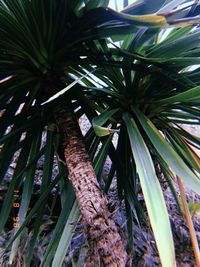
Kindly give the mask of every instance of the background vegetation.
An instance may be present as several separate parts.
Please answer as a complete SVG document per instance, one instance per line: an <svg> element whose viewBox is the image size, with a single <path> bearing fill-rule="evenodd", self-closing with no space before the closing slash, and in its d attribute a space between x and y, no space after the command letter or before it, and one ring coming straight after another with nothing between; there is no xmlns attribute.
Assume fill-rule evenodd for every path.
<svg viewBox="0 0 200 267"><path fill-rule="evenodd" d="M73 111L78 119L84 115L92 125L84 136L84 141L101 189L106 195L111 185L115 185L122 208L126 218L124 227L116 225L122 240L126 240L126 252L131 266L135 225L144 226L150 221L162 265L168 267L175 266L174 243L168 214L161 184L163 175L175 198L179 202L174 186L175 176L179 177L179 184L184 183L199 195L200 189L199 173L200 167L200 159L195 150L200 148L200 139L184 129L183 124L199 124L200 107L199 50L199 1L162 0L156 1L136 1L131 6L124 0L124 10L120 13L108 8L109 1L71 1L62 0L58 1L24 0L0 0L0 104L1 116L0 141L1 145L0 158L0 180L4 189L1 204L0 229L8 238L7 246L2 255L2 264L10 263L14 266L62 266L72 241L82 244L78 254L77 266L81 266L87 251L82 233L85 222L81 220L80 214L84 214L83 208L79 210L76 198L81 202L73 183L68 178L68 172L72 173L63 151L66 147L59 107L65 108L66 122L73 118ZM8 168L15 161L15 167L11 179L5 184ZM102 174L107 157L112 161L107 177ZM193 244L197 265L199 261L199 254L196 238L193 234ZM98 249L95 254L100 255L99 265L108 266L117 266L106 262ZM112 204L107 205L113 220L118 208ZM42 161L42 176L36 188L38 166ZM41 253L35 259L35 250L38 246L42 247ZM20 203L18 208L14 203ZM90 238L88 242L91 250Z"/></svg>

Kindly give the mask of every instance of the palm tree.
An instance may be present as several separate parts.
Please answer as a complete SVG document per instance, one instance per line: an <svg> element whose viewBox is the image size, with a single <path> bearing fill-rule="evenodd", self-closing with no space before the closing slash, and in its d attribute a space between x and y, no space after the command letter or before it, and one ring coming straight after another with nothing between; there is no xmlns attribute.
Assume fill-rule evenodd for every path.
<svg viewBox="0 0 200 267"><path fill-rule="evenodd" d="M160 31L157 27L197 22L199 18L189 18L196 10L193 5L185 9L174 10L180 3L160 1L157 5L148 6L147 1L126 8L122 14L106 8L109 1L49 1L48 6L43 0L21 1L1 0L0 5L0 63L1 93L0 98L1 114L1 151L0 176L2 181L15 153L18 152L17 163L1 212L0 228L3 229L18 195L22 189L19 215L13 217L21 226L15 235L9 262L13 263L19 243L18 237L34 215L38 216L34 224L30 245L24 258L26 266L30 266L34 247L40 232L47 196L54 186L59 182L62 209L51 242L47 249L42 266L50 266L55 251L58 247L52 266L61 266L64 256L75 226L70 221L78 220L79 216L73 192L69 180L71 181L83 220L90 249L85 261L86 266L99 266L100 262L107 266L125 266L128 258L124 241L109 209L108 202L97 181L95 172L100 176L106 156L110 155L113 165L106 187L107 190L116 169L120 198L125 197L127 212L129 216L129 230L132 219L131 202L139 209L136 186L139 177L163 266L176 266L169 222L161 190L157 181L151 158L151 154L168 176L172 175L169 166L195 190L199 192L199 182L192 170L199 171L198 158L190 147L190 142L199 144L197 139L186 132L178 125L177 118L196 120L199 113L198 100L197 71L182 72L187 67L194 64L194 57L198 51L198 29L192 33L192 26L178 30L174 30L163 42L159 40ZM44 156L43 174L39 200L31 211L27 213L33 189L37 160ZM83 138L76 119L84 114L93 122L94 127ZM56 178L51 182L54 154L58 157L59 172ZM119 140L116 151L112 143L112 134L115 130L119 132ZM111 49L107 36L113 36L113 43L118 33L117 39L121 42L118 48L115 43ZM193 38L192 46L180 48L181 37L185 42ZM180 53L179 59L173 58L171 47ZM42 135L46 126L46 144L42 145ZM102 148L95 156L95 149L102 142ZM160 8L159 14L142 16L139 15L157 12ZM107 123L111 120L113 129L107 128ZM95 136L95 132L100 136L110 134L102 139ZM63 163L67 168L69 181L66 178L66 172ZM160 234L164 226L166 230L165 235ZM160 220L157 215L158 211L163 215ZM182 160L177 156L176 151L181 154ZM133 190L134 198L129 189L130 185ZM144 171L147 165L149 176ZM162 136L159 131L163 132L167 141ZM192 99L187 97L192 91ZM120 160L120 153L125 156ZM167 78L170 84L164 83ZM179 160L173 161L172 156ZM127 38L121 38L125 33ZM184 16L188 18L178 20ZM98 113L103 114L96 118Z"/></svg>
<svg viewBox="0 0 200 267"><path fill-rule="evenodd" d="M182 181L199 195L200 189L199 177L200 165L200 159L195 150L200 148L199 138L186 131L182 125L199 124L199 94L200 90L198 78L199 66L194 66L199 63L198 54L198 44L199 28L188 26L183 28L164 31L148 29L139 29L133 37L131 34L113 48L109 48L113 42L108 42L106 67L104 63L104 69L95 71L95 79L99 78L100 87L98 92L96 88L87 91L88 97L95 100L103 109L100 116L93 119L93 126L97 135L102 136L110 135L117 131L119 140L116 150L118 157L111 155L117 174L118 183L120 187L120 193L126 200L127 210L131 210L130 194L129 189L130 187L137 192L136 186L139 178L147 209L163 266L176 266L172 250L173 244L169 221L162 191L156 173L156 165L162 170L173 192L175 193L173 186L174 174L178 175L178 182L182 191ZM197 266L200 266L200 256L197 241L195 237L193 226L192 225L190 231L192 239ZM139 204L136 198L133 212L137 212L139 217L140 209L136 210ZM101 65L101 60L97 60L96 65ZM112 176L107 183L111 183ZM102 101L102 94L105 95ZM190 218L188 224L191 224Z"/></svg>

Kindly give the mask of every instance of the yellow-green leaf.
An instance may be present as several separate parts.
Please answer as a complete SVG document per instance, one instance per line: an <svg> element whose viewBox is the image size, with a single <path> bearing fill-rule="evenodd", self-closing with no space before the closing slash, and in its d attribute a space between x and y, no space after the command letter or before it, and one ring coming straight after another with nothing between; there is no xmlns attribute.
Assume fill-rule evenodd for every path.
<svg viewBox="0 0 200 267"><path fill-rule="evenodd" d="M198 194L200 194L200 180L193 172L184 162L182 159L162 135L152 122L146 117L138 110L134 108L134 111L138 118L142 126L146 132L152 143L160 155L163 159L177 175L181 177L184 183L186 184L194 191Z"/></svg>
<svg viewBox="0 0 200 267"><path fill-rule="evenodd" d="M152 160L148 149L140 133L134 120L126 113L123 117L127 127L130 142L133 156L136 164L136 169L139 176L140 181L146 205L151 224L154 234L160 257L161 261L163 267L174 267L176 266L173 240L170 225L168 214L164 198L161 187L157 178Z"/></svg>

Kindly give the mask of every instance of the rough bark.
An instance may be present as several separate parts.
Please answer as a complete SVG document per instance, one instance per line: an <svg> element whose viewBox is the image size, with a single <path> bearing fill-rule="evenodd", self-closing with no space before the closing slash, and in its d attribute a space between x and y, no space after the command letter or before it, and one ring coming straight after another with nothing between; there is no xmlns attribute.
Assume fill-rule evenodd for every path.
<svg viewBox="0 0 200 267"><path fill-rule="evenodd" d="M118 229L114 221L111 213L109 212L107 200L105 196L102 192L98 184L94 170L85 147L84 141L77 121L75 115L71 109L69 103L62 102L54 108L54 114L58 125L64 156L69 174L69 178L73 186L84 222L88 241L90 248L90 252L85 262L85 266L99 266L100 261L103 266L122 267L126 266L127 256L124 243L118 231ZM91 256L95 254L95 258Z"/></svg>

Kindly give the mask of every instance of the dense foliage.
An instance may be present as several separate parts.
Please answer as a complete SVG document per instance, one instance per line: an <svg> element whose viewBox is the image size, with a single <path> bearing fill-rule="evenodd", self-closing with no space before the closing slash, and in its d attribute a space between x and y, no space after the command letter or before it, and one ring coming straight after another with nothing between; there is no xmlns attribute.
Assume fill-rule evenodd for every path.
<svg viewBox="0 0 200 267"><path fill-rule="evenodd" d="M139 1L125 8L122 13L106 8L110 1L80 1L62 0L58 1L24 0L0 0L0 125L0 180L3 184L10 163L16 158L16 166L1 208L0 229L7 231L13 216L13 203L20 202L18 214L14 218L20 217L20 228L14 228L15 240L8 249L11 263L14 259L20 246L26 246L26 253L23 259L25 266L30 266L34 248L39 240L45 237L41 236L44 214L54 221L54 202L60 202L59 212L56 211L58 218L52 232L51 241L46 246L46 252L39 266L61 266L70 243L76 226L75 222L79 220L79 213L74 193L58 151L59 145L59 136L51 107L62 99L71 100L78 119L84 114L92 124L84 139L99 182L104 185L102 189L107 192L112 182L116 178L119 198L125 202L127 221L128 249L132 249L133 239L133 221L137 221L144 225L146 218L145 212L138 199L138 193L142 190L149 217L163 266L175 266L175 259L173 241L168 215L162 190L156 168L160 168L173 192L173 182L176 174L194 191L200 194L200 160L194 149L200 149L200 139L184 130L183 124L199 124L200 108L199 27L199 1ZM37 170L37 162L43 157L43 173L37 202L29 209L33 194ZM107 156L111 158L111 166L108 177L101 176ZM55 198L49 209L49 194L56 188ZM29 244L23 244L23 238L28 228L30 232ZM56 177L52 178L52 174L56 161L58 166ZM117 140L115 146L112 141L117 134Z"/></svg>

